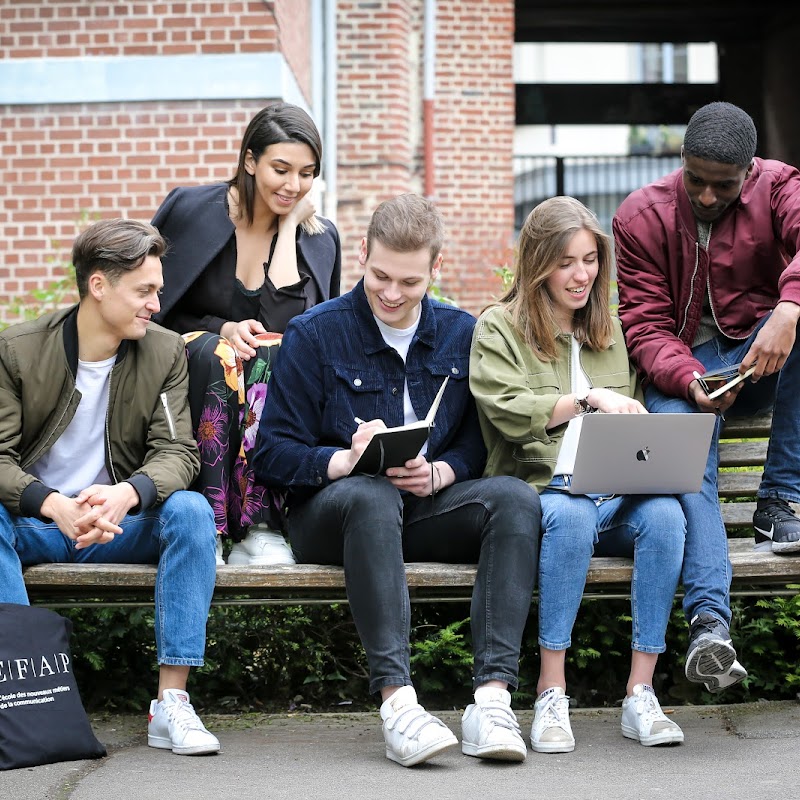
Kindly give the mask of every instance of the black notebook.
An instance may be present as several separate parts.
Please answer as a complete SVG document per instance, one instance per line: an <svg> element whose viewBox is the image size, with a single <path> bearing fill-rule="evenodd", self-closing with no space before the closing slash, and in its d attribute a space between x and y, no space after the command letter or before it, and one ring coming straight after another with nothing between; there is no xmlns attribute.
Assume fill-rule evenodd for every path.
<svg viewBox="0 0 800 800"><path fill-rule="evenodd" d="M715 399L723 394L751 375L755 369L755 364L753 365L743 373L739 373L740 363L723 369L707 372L702 375L696 376L702 387L710 399Z"/></svg>
<svg viewBox="0 0 800 800"><path fill-rule="evenodd" d="M406 461L416 458L427 440L434 423L435 416L449 378L446 376L426 417L422 420L405 425L378 431L370 441L350 474L365 474L374 475L383 474L389 468L403 466Z"/></svg>

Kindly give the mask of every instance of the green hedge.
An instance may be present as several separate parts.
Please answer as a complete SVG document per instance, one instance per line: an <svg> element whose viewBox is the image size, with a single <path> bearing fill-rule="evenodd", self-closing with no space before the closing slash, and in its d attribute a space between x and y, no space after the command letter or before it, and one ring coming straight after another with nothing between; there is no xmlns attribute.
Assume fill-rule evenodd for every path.
<svg viewBox="0 0 800 800"><path fill-rule="evenodd" d="M213 608L209 619L206 666L193 671L189 688L198 707L215 712L310 710L318 711L375 709L375 700L367 695L367 662L346 605L300 607L234 606ZM683 677L683 660L687 644L687 627L677 601L668 632L668 651L660 658L655 683L662 702L696 704L794 698L800 686L800 593L788 598L736 599L733 606L733 634L739 657L750 673L744 684L714 696ZM117 609L74 609L61 612L74 621L72 648L76 674L86 707L92 710L140 711L150 699L157 683L151 608ZM569 694L583 707L612 706L622 701L630 659L630 606L625 600L590 600L583 603L567 658ZM412 606L412 676L423 702L431 708L460 707L469 701L471 682L471 644L467 605L462 602ZM514 702L517 708L531 708L535 693L538 667L536 610L534 605L526 627L520 667L520 689Z"/></svg>

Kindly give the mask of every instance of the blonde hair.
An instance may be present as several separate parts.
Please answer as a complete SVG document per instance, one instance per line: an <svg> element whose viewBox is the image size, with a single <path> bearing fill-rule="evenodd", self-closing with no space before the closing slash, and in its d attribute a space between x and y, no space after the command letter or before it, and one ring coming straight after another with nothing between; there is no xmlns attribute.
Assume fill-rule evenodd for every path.
<svg viewBox="0 0 800 800"><path fill-rule="evenodd" d="M558 196L543 201L530 212L519 235L513 282L510 288L499 301L499 305L504 306L514 326L534 352L543 360L551 361L558 357L556 339L558 328L551 297L546 286L547 279L557 268L574 235L582 229L589 231L596 239L598 254L598 273L585 306L575 312L573 333L578 340L593 350L606 350L611 343L612 323L609 307L610 273L613 252L609 237L604 233L595 215L577 199L566 196Z"/></svg>

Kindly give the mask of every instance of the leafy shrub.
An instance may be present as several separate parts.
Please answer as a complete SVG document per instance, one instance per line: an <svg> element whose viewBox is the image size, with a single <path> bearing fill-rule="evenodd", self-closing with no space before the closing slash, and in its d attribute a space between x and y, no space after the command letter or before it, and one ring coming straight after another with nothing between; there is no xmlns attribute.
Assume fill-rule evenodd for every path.
<svg viewBox="0 0 800 800"><path fill-rule="evenodd" d="M347 605L325 606L214 606L209 617L206 666L193 671L189 686L199 706L216 711L283 710L298 708L327 711L346 705L350 709L375 709L375 699L368 696L368 667ZM685 680L682 667L688 642L688 628L677 600L667 635L667 652L660 657L654 684L664 703L730 703L762 699L793 699L800 689L800 586L793 586L794 596L734 599L732 634L740 658L750 673L745 682L716 696ZM82 609L63 610L75 623L72 645L76 673L87 708L142 711L155 690L157 677L152 608ZM566 655L569 693L580 707L614 706L622 700L630 664L630 605L628 600L584 600L573 633L573 645ZM412 677L425 704L432 708L463 707L471 697L472 647L466 603L414 604L412 608ZM524 633L516 708L530 708L535 698L538 673L537 616L534 603Z"/></svg>

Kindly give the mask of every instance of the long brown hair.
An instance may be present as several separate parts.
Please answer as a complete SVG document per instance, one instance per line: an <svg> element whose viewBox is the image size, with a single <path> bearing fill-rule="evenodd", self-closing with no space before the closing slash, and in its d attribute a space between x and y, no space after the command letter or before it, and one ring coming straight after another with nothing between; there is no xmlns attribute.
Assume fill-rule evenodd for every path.
<svg viewBox="0 0 800 800"><path fill-rule="evenodd" d="M578 340L593 350L605 350L611 343L612 325L609 307L610 275L613 252L609 237L604 233L594 213L576 199L568 196L558 196L543 201L530 212L519 235L513 282L510 288L498 303L506 308L514 326L539 357L548 361L557 359L556 337L558 328L551 297L546 286L546 280L557 268L573 236L583 228L595 236L598 253L598 273L585 306L574 313L574 334Z"/></svg>

